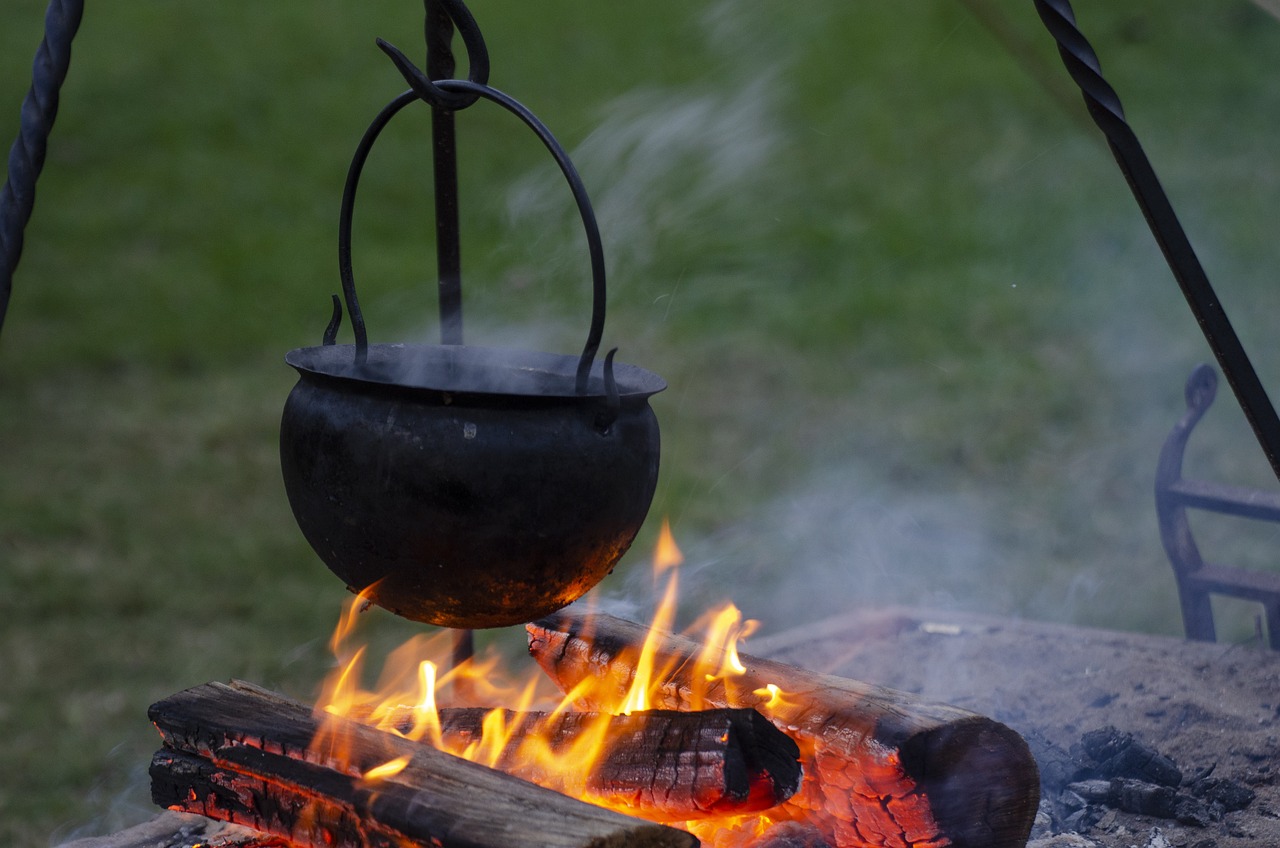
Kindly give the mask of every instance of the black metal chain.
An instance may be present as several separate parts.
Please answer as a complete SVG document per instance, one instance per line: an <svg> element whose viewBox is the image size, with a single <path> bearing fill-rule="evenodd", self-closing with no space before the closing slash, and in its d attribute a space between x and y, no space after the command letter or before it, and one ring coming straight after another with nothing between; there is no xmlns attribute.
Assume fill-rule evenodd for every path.
<svg viewBox="0 0 1280 848"><path fill-rule="evenodd" d="M1036 9L1048 31L1056 39L1061 59L1083 95L1089 113L1105 137L1186 300L1275 473L1280 479L1280 418L1270 400L1209 281L1153 169L1126 118L1116 92L1102 76L1098 57L1078 26L1068 0L1035 0Z"/></svg>
<svg viewBox="0 0 1280 848"><path fill-rule="evenodd" d="M32 85L22 105L19 134L10 151L6 183L0 191L0 329L2 329L12 289L12 280L22 252L25 228L34 208L36 182L43 167L49 136L56 117L61 86L69 69L72 42L80 24L83 13L83 0L51 0L45 18L45 34L34 59Z"/></svg>

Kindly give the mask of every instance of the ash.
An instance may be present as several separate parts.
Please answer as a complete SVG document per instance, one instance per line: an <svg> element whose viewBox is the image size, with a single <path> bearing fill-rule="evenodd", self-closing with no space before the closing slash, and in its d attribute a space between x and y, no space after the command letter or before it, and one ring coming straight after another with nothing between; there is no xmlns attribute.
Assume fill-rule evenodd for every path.
<svg viewBox="0 0 1280 848"><path fill-rule="evenodd" d="M754 639L745 646L746 652L897 689L987 715L1016 729L1029 742L1042 774L1041 804L1029 848L1254 848L1280 843L1280 651L913 608L849 612L848 614Z"/></svg>

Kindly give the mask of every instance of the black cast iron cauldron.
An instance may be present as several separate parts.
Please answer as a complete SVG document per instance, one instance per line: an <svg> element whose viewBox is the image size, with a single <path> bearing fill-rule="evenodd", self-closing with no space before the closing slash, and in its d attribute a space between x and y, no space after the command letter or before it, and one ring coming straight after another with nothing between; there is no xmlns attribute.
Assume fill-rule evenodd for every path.
<svg viewBox="0 0 1280 848"><path fill-rule="evenodd" d="M374 345L364 366L353 366L351 345L293 350L286 359L301 375L286 404L281 430L282 466L293 511L306 538L331 570L355 590L371 587L373 601L400 615L433 624L473 628L522 623L566 606L601 580L628 549L646 515L658 477L659 426L646 398L665 387L660 377L633 366L617 365L613 390L606 385L608 372L596 364L585 395L575 392L575 357L467 346Z"/></svg>
<svg viewBox="0 0 1280 848"><path fill-rule="evenodd" d="M648 511L657 481L660 431L647 398L666 387L661 377L635 366L593 361L603 332L604 269L598 229L580 180L562 149L532 115L500 92L469 81L449 80L434 85L491 99L525 120L555 156L572 189L587 231L593 275L593 311L587 343L580 357L456 344L368 344L354 285L350 255L351 215L360 170L377 135L398 109L417 98L412 90L391 103L369 129L352 163L343 202L338 250L345 300L357 339L354 345L334 345L340 307L321 346L297 349L285 356L301 377L286 401L281 428L281 463L287 494L300 529L326 565L354 591L364 591L377 604L409 619L458 628L498 627L531 621L573 602L610 572L634 539Z"/></svg>

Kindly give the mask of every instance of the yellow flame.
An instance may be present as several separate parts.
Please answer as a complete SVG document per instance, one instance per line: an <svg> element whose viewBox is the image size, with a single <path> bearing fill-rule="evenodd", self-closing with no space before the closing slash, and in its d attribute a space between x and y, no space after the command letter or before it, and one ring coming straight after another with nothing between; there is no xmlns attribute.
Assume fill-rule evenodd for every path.
<svg viewBox="0 0 1280 848"><path fill-rule="evenodd" d="M753 694L765 699L759 706L765 710L771 710L776 708L786 702L782 692L776 684L769 683L764 687L759 689L753 690Z"/></svg>
<svg viewBox="0 0 1280 848"><path fill-rule="evenodd" d="M435 747L442 748L442 733L436 699L437 665L429 660L424 660L419 663L420 697L412 712L413 719L411 729L406 735L411 739L428 741Z"/></svg>
<svg viewBox="0 0 1280 848"><path fill-rule="evenodd" d="M341 716L412 739L580 798L634 814L621 799L592 797L587 781L596 762L607 753L611 715L602 712L592 719L574 715L575 733L556 735L557 724L580 703L611 703L623 714L684 702L693 710L723 699L732 679L746 672L736 645L753 631L757 622L743 620L740 611L731 604L703 616L692 628L703 645L686 679L693 681L692 693L676 693L662 688L675 670L662 664L682 659L663 656L663 640L676 621L679 569L683 556L664 520L653 557L654 581L665 581L647 636L631 666L634 672L621 699L617 691L603 692L615 682L588 679L562 695L555 694L548 679L535 670L522 683L503 670L496 652L453 666L451 633L415 636L388 654L373 690L362 689L367 651L356 640L360 613L370 605L367 596L356 596L345 609L330 643L338 665L324 684L316 706L321 725L311 748L326 764L358 773L347 761L346 740L323 720L327 715ZM746 836L762 831L774 823L765 815L756 815L685 824L711 848L743 843ZM451 729L441 721L441 707L485 705L478 735ZM404 770L410 758L402 756L363 772L364 781L385 779ZM785 695L773 684L753 692L763 713L785 703ZM528 716L531 709L544 716L537 725Z"/></svg>
<svg viewBox="0 0 1280 848"><path fill-rule="evenodd" d="M669 520L664 517L656 544L653 559L653 569L656 577L682 564L684 559L683 554L676 543L670 527Z"/></svg>
<svg viewBox="0 0 1280 848"><path fill-rule="evenodd" d="M359 592L353 601L348 604L330 640L330 648L335 656L339 655L346 640L356 630L359 615L369 609L372 603L371 599L376 583Z"/></svg>
<svg viewBox="0 0 1280 848"><path fill-rule="evenodd" d="M366 771L362 777L365 782L372 782L386 779L402 772L407 766L412 758L408 755L403 755Z"/></svg>
<svg viewBox="0 0 1280 848"><path fill-rule="evenodd" d="M671 631L676 609L678 574L673 565L661 566L659 560L655 558L655 570L662 568L669 569L669 574L661 602L655 611L651 625L635 665L632 683L619 711L624 714L650 709L651 691L658 676L655 672L655 663L664 635Z"/></svg>

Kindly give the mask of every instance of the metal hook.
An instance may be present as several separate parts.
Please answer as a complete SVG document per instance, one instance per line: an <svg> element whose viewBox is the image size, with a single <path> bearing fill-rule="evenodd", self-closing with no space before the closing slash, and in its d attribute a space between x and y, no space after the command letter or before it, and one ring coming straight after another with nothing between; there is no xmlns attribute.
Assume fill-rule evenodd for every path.
<svg viewBox="0 0 1280 848"><path fill-rule="evenodd" d="M425 102L435 107L454 111L468 107L476 102L478 96L465 92L447 91L439 86L425 73L414 66L401 51L379 37L375 42L391 59L415 93ZM479 85L487 85L490 68L487 47L477 24L467 7L457 0L436 0L461 37L467 52L468 66L468 80ZM452 55L448 48L448 34L438 44L429 36L428 43L429 52L439 54L442 67L452 67Z"/></svg>
<svg viewBox="0 0 1280 848"><path fill-rule="evenodd" d="M603 372L605 388L605 404L603 408L597 415L595 422L596 430L603 435L607 434L613 423L618 419L620 412L620 397L614 373L613 364L614 357L617 351L616 347L607 352L603 366Z"/></svg>
<svg viewBox="0 0 1280 848"><path fill-rule="evenodd" d="M489 76L489 59L486 45L477 22L471 12L461 0L423 0L428 18L428 29L432 26L433 18L436 25L435 32L428 31L427 44L429 59L428 70L434 74L438 70L445 71L439 78L453 75L453 57L449 44L453 29L457 30L463 41L468 61L468 80L482 85L487 84ZM431 61L432 54L437 54L440 60L438 65Z"/></svg>
<svg viewBox="0 0 1280 848"><path fill-rule="evenodd" d="M376 38L376 44L392 61L417 97L432 106L454 110L468 106L475 102L476 97L451 94L438 87L424 72L419 69L397 48L381 38Z"/></svg>

